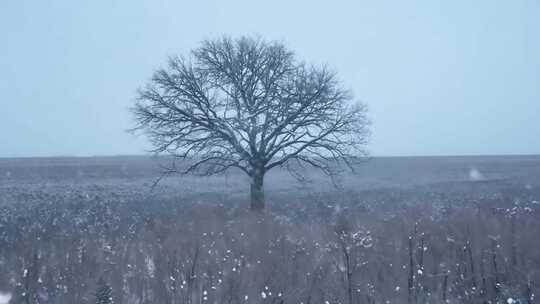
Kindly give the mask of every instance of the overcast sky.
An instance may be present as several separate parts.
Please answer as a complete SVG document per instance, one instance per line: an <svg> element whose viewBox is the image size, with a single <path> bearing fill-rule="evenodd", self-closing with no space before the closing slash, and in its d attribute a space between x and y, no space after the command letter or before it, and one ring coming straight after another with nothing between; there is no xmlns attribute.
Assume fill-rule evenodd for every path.
<svg viewBox="0 0 540 304"><path fill-rule="evenodd" d="M126 132L132 122L128 109L133 102L136 89L144 85L155 69L163 65L169 55L186 54L202 40L226 34L233 36L257 34L267 39L284 41L302 59L314 63L324 63L334 67L355 96L369 105L373 136L369 148L371 155L540 154L540 0L388 1L301 1L283 0L261 1L156 1L114 0L92 1L52 0L46 1L2 0L0 6L0 157L27 156L139 154L150 148L143 137L136 137Z"/></svg>

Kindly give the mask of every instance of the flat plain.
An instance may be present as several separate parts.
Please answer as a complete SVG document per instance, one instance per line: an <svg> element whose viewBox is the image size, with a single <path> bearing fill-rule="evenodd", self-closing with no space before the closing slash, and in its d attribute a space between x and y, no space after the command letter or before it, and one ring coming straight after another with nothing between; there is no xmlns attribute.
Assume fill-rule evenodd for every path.
<svg viewBox="0 0 540 304"><path fill-rule="evenodd" d="M272 170L265 180L267 211L255 215L248 211L249 180L239 171L213 177L167 176L153 187L168 159L139 156L109 157L18 158L0 160L0 292L12 296L12 303L94 303L98 279L103 278L111 286L116 303L327 303L479 303L512 299L533 304L540 287L540 156L373 157L359 166L354 173L347 173L333 182L316 171L305 169L303 181L298 181L283 170Z"/></svg>

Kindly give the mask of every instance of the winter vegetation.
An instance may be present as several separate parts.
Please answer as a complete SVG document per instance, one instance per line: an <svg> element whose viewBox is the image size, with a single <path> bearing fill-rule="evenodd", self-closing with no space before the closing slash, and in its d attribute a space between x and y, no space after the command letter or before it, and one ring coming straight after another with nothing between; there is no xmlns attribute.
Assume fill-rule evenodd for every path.
<svg viewBox="0 0 540 304"><path fill-rule="evenodd" d="M0 304L540 304L540 150L538 114L540 110L540 1L307 1L56 1L1 1L0 6L0 91Z"/></svg>
<svg viewBox="0 0 540 304"><path fill-rule="evenodd" d="M251 189L251 210L261 210L265 208L264 181L267 172L277 167L286 168L299 177L304 166L316 168L334 178L344 167L352 170L365 154L364 148L369 134L365 105L354 100L350 91L343 88L335 72L324 66L309 65L302 62L283 43L266 41L260 38L242 37L235 39L225 37L218 39L202 41L201 46L192 51L189 57L171 57L167 68L156 71L147 87L140 90L133 112L136 122L135 131L143 131L150 139L156 153L167 153L177 160L182 160L184 166L178 167L174 161L165 173L192 173L206 176L223 173L232 169L240 170L249 176Z"/></svg>
<svg viewBox="0 0 540 304"><path fill-rule="evenodd" d="M169 177L152 189L152 183L159 175L156 162L145 158L119 158L0 160L0 301L12 303L314 303L537 303L540 290L540 249L538 241L540 230L540 157L404 158L375 159L360 166L358 175L346 176L336 189L316 171L304 171L312 182L298 183L283 170L275 170L268 175L266 212L250 212L249 186L242 171L219 177ZM472 168L483 176L481 180L470 177Z"/></svg>

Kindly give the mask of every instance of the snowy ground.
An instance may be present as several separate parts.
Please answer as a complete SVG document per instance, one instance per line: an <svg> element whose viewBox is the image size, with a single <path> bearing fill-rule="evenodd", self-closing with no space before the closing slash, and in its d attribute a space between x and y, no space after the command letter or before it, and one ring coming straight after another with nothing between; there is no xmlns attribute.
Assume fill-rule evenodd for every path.
<svg viewBox="0 0 540 304"><path fill-rule="evenodd" d="M96 157L94 158L54 158L0 159L0 204L11 203L35 198L40 195L48 196L54 194L60 195L77 193L81 195L86 195L110 192L118 196L140 195L184 197L211 193L232 196L236 199L244 200L247 196L249 182L242 172L232 172L226 175L214 177L173 176L162 180L156 189L151 187L160 175L160 166L167 161L144 157ZM265 182L266 192L269 197L287 195L300 196L314 192L356 191L388 189L436 188L441 191L468 191L483 183L520 185L527 188L540 184L540 156L476 156L472 157L398 157L374 158L359 166L355 174L347 174L340 182L341 189L335 189L330 180L315 171L305 173L311 181L299 183L286 172L281 170L270 171Z"/></svg>
<svg viewBox="0 0 540 304"><path fill-rule="evenodd" d="M152 189L151 185L159 175L156 161L143 157L0 159L0 292L0 304L12 298L10 303L94 303L98 280L103 277L112 289L115 303L251 303L345 303L349 301L371 303L439 302L458 303L533 301L540 290L540 246L537 241L540 229L540 156L494 156L484 157L375 158L360 166L357 174L344 176L337 188L316 172L305 172L311 181L299 184L284 171L272 171L266 180L268 211L262 216L247 212L248 180L238 172L211 178L170 177Z"/></svg>

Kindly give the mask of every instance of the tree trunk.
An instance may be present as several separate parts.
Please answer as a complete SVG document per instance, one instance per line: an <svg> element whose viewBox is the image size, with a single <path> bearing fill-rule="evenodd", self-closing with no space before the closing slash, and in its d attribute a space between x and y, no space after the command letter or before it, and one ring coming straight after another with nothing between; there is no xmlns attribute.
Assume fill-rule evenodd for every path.
<svg viewBox="0 0 540 304"><path fill-rule="evenodd" d="M251 210L258 211L263 210L265 206L264 189L264 172L261 170L256 170L251 177Z"/></svg>

